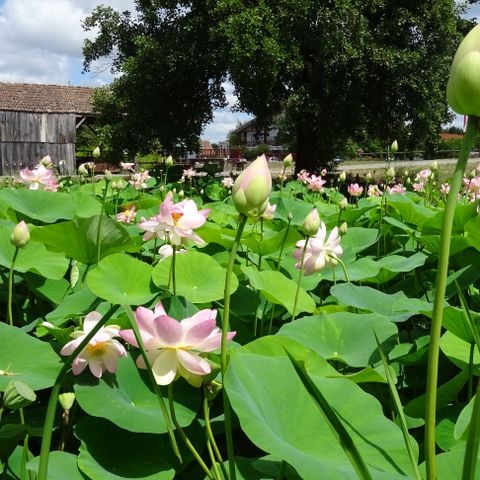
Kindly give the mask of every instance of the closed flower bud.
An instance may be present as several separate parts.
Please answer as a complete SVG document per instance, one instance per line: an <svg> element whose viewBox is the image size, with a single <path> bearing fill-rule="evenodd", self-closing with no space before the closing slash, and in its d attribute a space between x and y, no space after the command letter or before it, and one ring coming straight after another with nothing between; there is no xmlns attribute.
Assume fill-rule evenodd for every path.
<svg viewBox="0 0 480 480"><path fill-rule="evenodd" d="M339 234L343 236L344 235L347 233L348 227L346 222L344 222L340 225L339 230Z"/></svg>
<svg viewBox="0 0 480 480"><path fill-rule="evenodd" d="M477 25L468 33L459 46L453 60L450 71L450 75L447 86L447 99L450 106L456 113L463 115L480 116L480 25Z"/></svg>
<svg viewBox="0 0 480 480"><path fill-rule="evenodd" d="M171 167L173 164L173 159L171 155L169 155L165 160L165 164L167 167Z"/></svg>
<svg viewBox="0 0 480 480"><path fill-rule="evenodd" d="M371 172L367 172L366 176L366 180L369 181L371 181L373 177L372 173Z"/></svg>
<svg viewBox="0 0 480 480"><path fill-rule="evenodd" d="M95 158L99 158L101 153L100 150L99 146L95 147L92 153L92 157Z"/></svg>
<svg viewBox="0 0 480 480"><path fill-rule="evenodd" d="M438 162L435 160L434 160L431 165L430 167L432 171L438 170Z"/></svg>
<svg viewBox="0 0 480 480"><path fill-rule="evenodd" d="M107 169L104 172L105 179L108 181L112 180L113 176L111 171Z"/></svg>
<svg viewBox="0 0 480 480"><path fill-rule="evenodd" d="M345 198L343 198L339 203L339 208L342 210L344 210L348 208L348 200Z"/></svg>
<svg viewBox="0 0 480 480"><path fill-rule="evenodd" d="M306 235L310 236L314 236L318 232L320 225L320 218L318 212L315 207L306 217L303 223L302 228Z"/></svg>
<svg viewBox="0 0 480 480"><path fill-rule="evenodd" d="M346 179L346 173L347 172L343 171L339 174L338 180L339 179L340 182L344 182Z"/></svg>
<svg viewBox="0 0 480 480"><path fill-rule="evenodd" d="M293 157L291 153L290 153L283 159L283 163L285 167L288 167L292 166L293 162Z"/></svg>
<svg viewBox="0 0 480 480"><path fill-rule="evenodd" d="M391 145L390 147L390 151L393 153L396 153L398 150L398 144L397 140L394 140Z"/></svg>
<svg viewBox="0 0 480 480"><path fill-rule="evenodd" d="M178 192L178 196L181 198L183 198L185 195L184 190L182 189Z"/></svg>
<svg viewBox="0 0 480 480"><path fill-rule="evenodd" d="M394 178L395 176L395 169L392 167L391 167L387 170L386 174L388 179L389 178Z"/></svg>
<svg viewBox="0 0 480 480"><path fill-rule="evenodd" d="M30 236L29 229L26 223L22 220L15 226L11 235L10 240L13 245L18 248L22 248L26 246L30 240Z"/></svg>
<svg viewBox="0 0 480 480"><path fill-rule="evenodd" d="M7 408L12 410L16 410L28 406L36 400L36 395L34 391L25 383L20 381L12 381L8 383L8 384L4 392L3 401L3 405Z"/></svg>
<svg viewBox="0 0 480 480"><path fill-rule="evenodd" d="M258 217L264 212L268 205L269 196L272 188L272 180L270 171L264 154L249 165L239 176L236 180L232 188L232 197L233 203L238 212L248 216Z"/></svg>

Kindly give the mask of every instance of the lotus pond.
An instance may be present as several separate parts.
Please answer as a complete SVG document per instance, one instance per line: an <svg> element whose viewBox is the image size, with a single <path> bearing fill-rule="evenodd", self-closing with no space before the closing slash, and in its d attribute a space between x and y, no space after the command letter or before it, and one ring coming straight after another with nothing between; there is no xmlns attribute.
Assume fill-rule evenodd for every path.
<svg viewBox="0 0 480 480"><path fill-rule="evenodd" d="M33 170L25 169L19 179L6 180L0 190L0 400L0 478L52 480L169 479L380 479L425 478L425 421L432 406L427 396L427 369L437 276L448 184L439 184L437 166L418 172L385 172L384 178L355 185L343 177L326 172L273 179L272 191L265 159L258 159L238 178L216 179L188 169L177 183L126 164L123 176L92 177L87 164L77 178L58 178L47 158ZM469 460L475 478L476 451L471 455L469 435L478 438L476 395L479 374L480 276L480 176L474 171L465 176L454 213L441 322L433 432L438 479L458 479Z"/></svg>

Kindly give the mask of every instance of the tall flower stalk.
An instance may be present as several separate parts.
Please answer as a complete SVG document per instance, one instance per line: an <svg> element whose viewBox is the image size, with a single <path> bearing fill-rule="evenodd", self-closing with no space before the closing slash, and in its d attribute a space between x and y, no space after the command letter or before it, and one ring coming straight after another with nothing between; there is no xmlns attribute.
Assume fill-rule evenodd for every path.
<svg viewBox="0 0 480 480"><path fill-rule="evenodd" d="M465 133L462 146L452 179L444 213L436 281L433 312L431 327L428 363L426 393L425 442L425 453L427 478L432 480L437 477L436 466L436 444L435 440L436 434L436 409L440 340L449 262L450 248L452 229L458 194L462 185L462 180L469 157L470 152L480 131L479 118L471 116L468 120L467 129Z"/></svg>

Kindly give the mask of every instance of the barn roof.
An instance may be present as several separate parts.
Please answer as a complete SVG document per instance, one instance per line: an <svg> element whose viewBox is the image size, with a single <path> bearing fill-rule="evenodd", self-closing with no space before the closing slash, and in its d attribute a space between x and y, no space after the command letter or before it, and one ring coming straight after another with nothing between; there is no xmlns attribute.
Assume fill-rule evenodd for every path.
<svg viewBox="0 0 480 480"><path fill-rule="evenodd" d="M89 87L69 86L38 84L8 83L4 83L0 82L0 111L18 111L48 113L75 113L81 115L91 115L94 113L91 101L94 89Z"/></svg>

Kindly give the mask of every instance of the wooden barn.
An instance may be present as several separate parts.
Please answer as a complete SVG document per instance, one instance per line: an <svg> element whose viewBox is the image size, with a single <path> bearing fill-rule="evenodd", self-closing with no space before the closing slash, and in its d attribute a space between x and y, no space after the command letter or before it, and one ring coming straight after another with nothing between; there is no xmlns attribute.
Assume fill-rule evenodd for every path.
<svg viewBox="0 0 480 480"><path fill-rule="evenodd" d="M21 168L34 166L44 156L49 155L54 163L65 173L71 173L76 169L75 158L76 130L83 122L94 117L91 101L94 89L87 87L32 84L0 83L0 175L16 175Z"/></svg>

